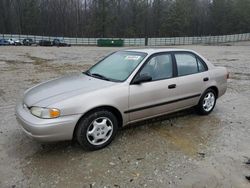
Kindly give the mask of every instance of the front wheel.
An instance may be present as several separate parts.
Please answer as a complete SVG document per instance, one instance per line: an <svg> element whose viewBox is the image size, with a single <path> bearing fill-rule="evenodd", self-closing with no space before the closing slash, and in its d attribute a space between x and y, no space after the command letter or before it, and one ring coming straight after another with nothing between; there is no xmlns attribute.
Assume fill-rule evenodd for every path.
<svg viewBox="0 0 250 188"><path fill-rule="evenodd" d="M207 89L201 97L199 103L197 107L198 113L202 115L209 115L207 114L211 113L215 106L216 102L216 97L217 99L215 91L212 89Z"/></svg>
<svg viewBox="0 0 250 188"><path fill-rule="evenodd" d="M96 111L92 111L94 112L88 114L80 120L77 130L76 134L77 140L80 144L82 146L90 150L95 150L103 148L109 144L111 143L115 136L118 128L118 121L116 117L112 112L105 110L98 110Z"/></svg>

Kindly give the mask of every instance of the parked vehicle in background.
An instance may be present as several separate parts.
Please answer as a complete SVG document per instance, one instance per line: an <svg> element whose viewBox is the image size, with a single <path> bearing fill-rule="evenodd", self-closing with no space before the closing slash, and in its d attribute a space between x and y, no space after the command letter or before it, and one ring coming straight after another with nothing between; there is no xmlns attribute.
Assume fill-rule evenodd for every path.
<svg viewBox="0 0 250 188"><path fill-rule="evenodd" d="M36 44L33 40L34 39L29 38L23 39L22 43L23 41L23 45L28 46L30 46Z"/></svg>
<svg viewBox="0 0 250 188"><path fill-rule="evenodd" d="M0 39L0 46L4 46L9 45L9 42L8 41L4 39Z"/></svg>
<svg viewBox="0 0 250 188"><path fill-rule="evenodd" d="M59 46L57 47L61 46L65 46L63 47L67 46L68 46L68 47L72 45L66 43L66 41L65 43L63 39L54 39L53 42L53 46Z"/></svg>
<svg viewBox="0 0 250 188"><path fill-rule="evenodd" d="M137 49L131 50L118 51L108 56L85 72L45 82L31 88L26 91L22 100L16 107L16 114L22 125L24 131L31 137L41 141L49 141L70 140L74 138L83 146L91 150L100 149L110 144L117 132L118 128L139 121L174 112L195 106L198 112L202 115L207 115L212 112L216 104L216 100L226 92L228 73L226 67L217 67L213 65L207 60L194 51L182 49Z"/></svg>
<svg viewBox="0 0 250 188"><path fill-rule="evenodd" d="M53 46L53 43L51 41L47 40L40 40L39 43L40 46Z"/></svg>
<svg viewBox="0 0 250 188"><path fill-rule="evenodd" d="M8 41L10 45L14 45L19 46L17 45L22 45L21 41L17 39L13 38L11 38L6 41Z"/></svg>

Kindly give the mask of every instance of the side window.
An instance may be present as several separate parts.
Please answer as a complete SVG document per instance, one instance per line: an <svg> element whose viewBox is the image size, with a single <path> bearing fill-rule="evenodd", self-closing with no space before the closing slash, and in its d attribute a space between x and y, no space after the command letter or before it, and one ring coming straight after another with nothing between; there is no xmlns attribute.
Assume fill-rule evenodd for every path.
<svg viewBox="0 0 250 188"><path fill-rule="evenodd" d="M161 54L163 55L159 55L152 57L142 69L140 73L140 75L145 74L147 74L151 76L153 81L156 80L164 79L173 77L173 72L172 59L170 54Z"/></svg>
<svg viewBox="0 0 250 188"><path fill-rule="evenodd" d="M203 63L197 58L197 60L199 72L203 72L207 70Z"/></svg>
<svg viewBox="0 0 250 188"><path fill-rule="evenodd" d="M176 53L175 55L177 66L178 72L178 76L188 75L191 74L198 73L198 67L196 57L191 54L187 53Z"/></svg>

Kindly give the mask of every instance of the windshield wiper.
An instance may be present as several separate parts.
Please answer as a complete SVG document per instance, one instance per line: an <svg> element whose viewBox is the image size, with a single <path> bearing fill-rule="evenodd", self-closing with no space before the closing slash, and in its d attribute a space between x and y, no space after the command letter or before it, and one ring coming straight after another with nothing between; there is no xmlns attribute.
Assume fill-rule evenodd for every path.
<svg viewBox="0 0 250 188"><path fill-rule="evenodd" d="M90 74L92 76L97 77L104 80L110 81L110 79L100 74L96 73L92 73L92 74L88 72L88 74Z"/></svg>
<svg viewBox="0 0 250 188"><path fill-rule="evenodd" d="M89 76L93 75L88 71L90 70L85 71L87 72L82 72Z"/></svg>
<svg viewBox="0 0 250 188"><path fill-rule="evenodd" d="M100 74L96 73L90 73L90 71L85 71L87 72L82 72L85 74L92 77L99 78L104 80L116 82L121 82L119 80L113 79L108 78Z"/></svg>

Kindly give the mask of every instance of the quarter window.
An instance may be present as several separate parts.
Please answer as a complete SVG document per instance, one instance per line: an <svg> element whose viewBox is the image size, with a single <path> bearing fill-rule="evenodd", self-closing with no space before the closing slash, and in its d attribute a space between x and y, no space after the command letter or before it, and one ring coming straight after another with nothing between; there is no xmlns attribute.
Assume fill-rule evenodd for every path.
<svg viewBox="0 0 250 188"><path fill-rule="evenodd" d="M162 55L158 55L151 58L142 69L140 73L140 75L147 74L151 76L152 77L152 81L157 80L169 78L173 77L173 72L172 59L170 54L160 54Z"/></svg>
<svg viewBox="0 0 250 188"><path fill-rule="evenodd" d="M178 76L180 76L192 74L199 72L196 57L191 54L186 53L182 53L178 54L179 53L175 54L176 61L177 65L178 72Z"/></svg>
<svg viewBox="0 0 250 188"><path fill-rule="evenodd" d="M199 72L203 72L207 70L206 69L203 63L197 58L198 66Z"/></svg>

